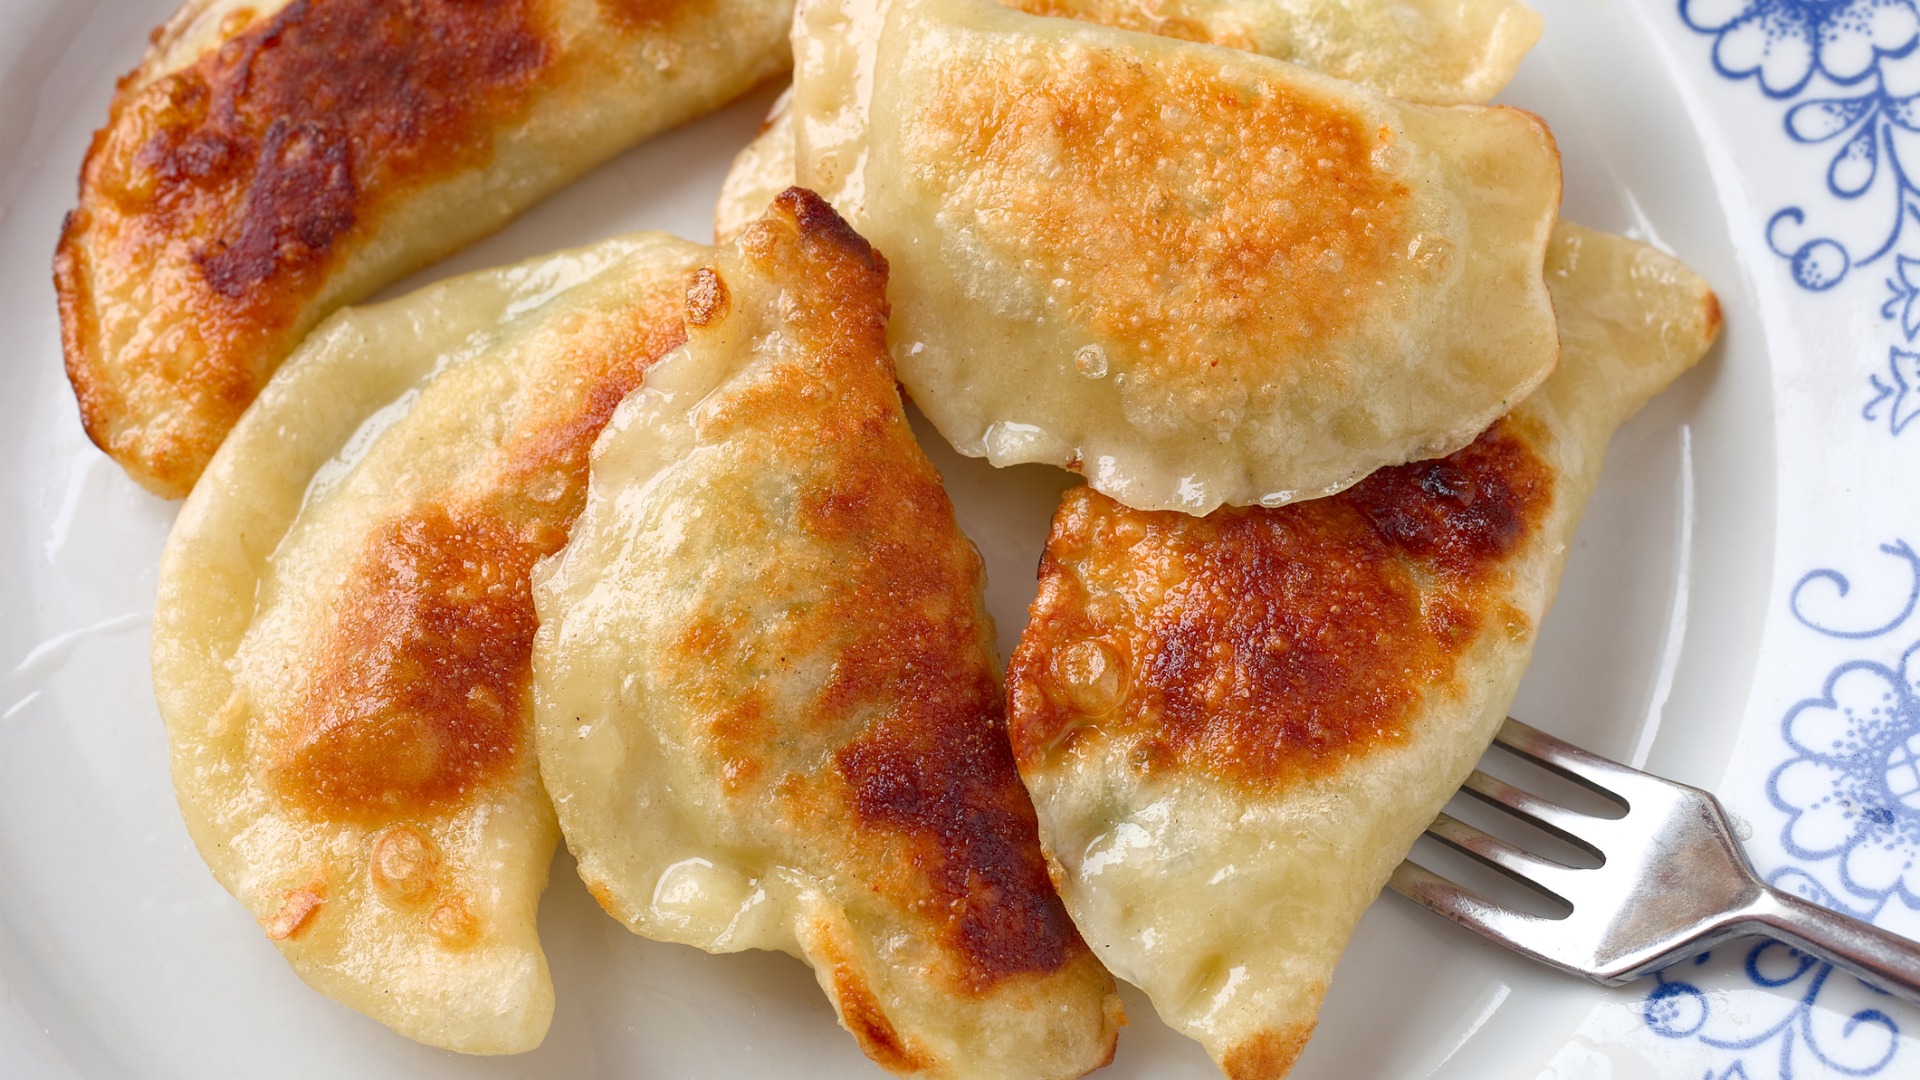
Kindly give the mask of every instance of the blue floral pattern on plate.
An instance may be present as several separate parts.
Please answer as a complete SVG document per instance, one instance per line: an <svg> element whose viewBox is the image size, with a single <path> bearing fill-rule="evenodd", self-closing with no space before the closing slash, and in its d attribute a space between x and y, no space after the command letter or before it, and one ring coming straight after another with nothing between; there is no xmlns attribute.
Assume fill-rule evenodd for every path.
<svg viewBox="0 0 1920 1080"><path fill-rule="evenodd" d="M1900 648L1894 663L1863 657L1843 662L1828 674L1818 696L1797 701L1781 721L1781 735L1791 755L1767 777L1767 799L1786 816L1779 843L1794 862L1769 874L1771 884L1823 905L1872 921L1893 901L1920 909L1920 634L1909 644L1902 633L1920 604L1920 555L1905 540L1880 545L1881 554L1904 565L1907 593L1895 614L1854 625L1811 612L1816 600L1854 596L1854 583L1838 569L1816 569L1800 577L1789 594L1788 608L1799 626L1831 639L1855 643L1878 657ZM1751 985L1776 991L1782 1004L1777 1016L1717 1016L1711 996L1673 969L1658 974L1641 1007L1648 1030L1669 1039L1691 1039L1738 1056L1703 1080L1758 1079L1769 1074L1787 1080L1815 1068L1846 1076L1881 1076L1900 1051L1900 1023L1878 1006L1855 1009L1836 1027L1819 1025L1821 1001L1835 982L1862 987L1827 964L1776 942L1762 942L1747 952L1743 972Z"/></svg>
<svg viewBox="0 0 1920 1080"><path fill-rule="evenodd" d="M1920 246L1909 240L1909 226L1920 222L1920 11L1912 0L1679 0L1679 15L1688 28L1713 36L1712 67L1727 80L1753 80L1770 99L1796 100L1784 114L1784 130L1793 142L1832 146L1825 177L1826 194L1846 213L1864 213L1880 223L1861 238L1844 240L1809 223L1822 209L1799 204L1779 208L1766 223L1767 245L1789 263L1794 282L1811 292L1833 289L1855 269L1894 256L1893 274L1885 281L1893 296L1881 306L1881 316L1894 324L1903 343L1911 344L1920 333L1920 260L1899 252ZM1920 413L1920 354L1890 346L1885 370L1868 374L1869 399L1860 415L1898 437Z"/></svg>
<svg viewBox="0 0 1920 1080"><path fill-rule="evenodd" d="M1753 985L1774 990L1780 995L1774 1016L1722 1015L1711 996L1670 969L1655 976L1657 983L1642 1005L1645 1022L1653 1033L1672 1039L1696 1039L1707 1046L1741 1055L1723 1066L1706 1072L1702 1080L1760 1080L1770 1072L1783 1080L1805 1075L1810 1067L1850 1076L1871 1076L1883 1073L1899 1052L1898 1026L1890 1016L1875 1007L1853 1011L1837 1028L1819 1023L1818 1004L1836 976L1833 967L1775 941L1753 945L1744 958L1744 972ZM1712 954L1704 954L1691 963L1705 966ZM1747 1066L1749 1051L1755 1066Z"/></svg>

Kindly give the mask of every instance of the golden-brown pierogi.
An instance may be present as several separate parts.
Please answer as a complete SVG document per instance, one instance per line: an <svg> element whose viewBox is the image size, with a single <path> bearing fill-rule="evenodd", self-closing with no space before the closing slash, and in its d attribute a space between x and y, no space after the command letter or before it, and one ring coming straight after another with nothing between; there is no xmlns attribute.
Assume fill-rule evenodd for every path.
<svg viewBox="0 0 1920 1080"><path fill-rule="evenodd" d="M685 340L680 312L687 276L706 249L656 234L640 234L439 285L387 304L337 313L297 351L229 438L184 506L163 560L154 634L154 678L172 742L175 789L190 832L217 879L251 910L297 972L318 989L425 1043L475 1053L517 1052L538 1045L547 1028L554 997L535 931L535 911L558 835L534 756L529 664L536 622L529 573L537 560L559 549L584 500L589 447L615 406L655 360Z"/></svg>
<svg viewBox="0 0 1920 1080"><path fill-rule="evenodd" d="M599 902L638 933L719 952L768 947L804 957L866 1055L889 1071L944 1077L1077 1077L1110 1059L1119 1013L1111 979L1082 943L1048 880L1029 801L1009 755L979 555L959 531L939 478L909 431L884 343L886 263L815 195L793 188L696 276L685 297L689 340L622 404L595 449L588 500L566 549L535 574L540 625L534 657L540 765L582 875Z"/></svg>
<svg viewBox="0 0 1920 1080"><path fill-rule="evenodd" d="M1505 86L1541 32L1539 16L1514 0L1126 0L1003 0L1006 6L1032 14L1068 18L1259 53L1373 87L1412 102L1441 105L1485 103ZM723 241L757 218L774 195L795 182L791 115L784 96L775 106L762 133L736 159L716 208L716 235Z"/></svg>
<svg viewBox="0 0 1920 1080"><path fill-rule="evenodd" d="M1361 913L1488 744L1520 682L1579 515L1596 481L1611 431L1707 349L1720 324L1714 294L1674 259L1633 241L1563 225L1546 270L1560 314L1564 356L1551 380L1467 447L1445 458L1382 470L1334 497L1273 509L1224 509L1204 518L1133 510L1084 487L1068 493L1053 523L1031 620L1008 670L1011 738L1063 896L1082 931L1115 974L1144 988L1168 1023L1199 1041L1235 1080L1283 1076L1306 1041L1337 958Z"/></svg>
<svg viewBox="0 0 1920 1080"><path fill-rule="evenodd" d="M891 348L908 393L957 449L1001 465L1038 460L1083 472L1094 487L1132 506L1203 513L1223 503L1276 505L1340 489L1378 467L1458 449L1544 379L1557 358L1554 318L1540 270L1559 199L1558 153L1539 120L1514 109L1418 107L1269 57L1062 19L1038 18L975 0L817 0L799 11L793 110L798 182L820 191L882 249L899 253L892 284Z"/></svg>
<svg viewBox="0 0 1920 1080"><path fill-rule="evenodd" d="M68 218L55 262L66 362L89 436L146 487L168 497L183 497L246 406L301 337L330 312L498 228L519 211L626 146L713 109L787 66L788 0L192 0L159 32L140 67L123 80L82 168L79 206Z"/></svg>

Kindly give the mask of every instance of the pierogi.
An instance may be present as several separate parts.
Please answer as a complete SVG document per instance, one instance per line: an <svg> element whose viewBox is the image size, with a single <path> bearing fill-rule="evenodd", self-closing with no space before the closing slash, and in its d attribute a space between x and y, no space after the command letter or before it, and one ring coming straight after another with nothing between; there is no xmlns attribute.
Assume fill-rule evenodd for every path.
<svg viewBox="0 0 1920 1080"><path fill-rule="evenodd" d="M1087 950L1048 881L1030 803L1010 759L979 554L959 531L939 478L910 433L885 346L885 262L814 194L793 188L696 275L685 297L689 340L623 402L595 448L587 503L566 549L535 572L540 624L534 656L539 760L569 845L593 896L637 933L718 952L778 948L804 958L866 1055L890 1071L945 1077L1077 1077L1110 1059L1120 1013L1111 978Z"/></svg>
<svg viewBox="0 0 1920 1080"><path fill-rule="evenodd" d="M1553 316L1540 268L1559 199L1558 153L1544 124L1517 109L1416 106L1267 57L1068 20L1033 17L980 0L816 0L796 16L797 63L792 105L798 182L819 191L895 260L891 345L907 392L958 450L1002 465L1042 461L1082 472L1095 488L1136 507L1203 513L1223 504L1277 505L1338 490L1379 467L1458 449L1540 383L1558 357Z"/></svg>
<svg viewBox="0 0 1920 1080"><path fill-rule="evenodd" d="M1720 324L1714 294L1674 259L1630 240L1563 225L1546 268L1559 312L1564 357L1549 382L1467 447L1445 458L1385 469L1334 497L1278 508L1223 509L1206 517L1133 510L1082 486L1068 493L1054 521L1028 626L1008 669L1010 735L1061 893L1081 930L1114 974L1145 989L1168 1024L1196 1039L1235 1080L1284 1076L1306 1041L1335 963L1362 911L1487 747L1515 692L1613 429L1707 350Z"/></svg>
<svg viewBox="0 0 1920 1080"><path fill-rule="evenodd" d="M522 1052L542 1041L554 996L535 931L535 912L559 834L534 756L529 664L535 626L529 569L561 546L584 498L588 450L600 427L653 361L685 340L680 311L687 276L706 249L661 235L641 234L444 283L389 303L337 313L298 350L235 429L182 509L162 562L152 657L159 703L171 737L175 789L191 835L218 880L252 911L297 973L318 989L424 1043L474 1053Z"/></svg>
<svg viewBox="0 0 1920 1080"><path fill-rule="evenodd" d="M1373 87L1409 101L1440 105L1485 103L1505 86L1541 32L1539 16L1513 0L1340 0L1142 2L1138 0L1003 0L1006 6L1032 14L1068 18L1259 53ZM775 104L760 135L735 159L716 207L716 237L724 241L757 217L776 194L795 182L790 97L784 94Z"/></svg>
<svg viewBox="0 0 1920 1080"><path fill-rule="evenodd" d="M1540 17L1522 5L1505 0L1460 4L1448 0L1412 5L1394 0L1350 0L1344 3L1169 4L1117 3L1110 0L1003 0L1007 6L1036 15L1062 17L1257 52L1380 89L1403 99L1424 104L1475 104L1487 102L1505 86L1540 33ZM715 236L723 242L756 218L777 193L796 182L790 92L776 100L759 135L739 153L727 175L715 211Z"/></svg>
<svg viewBox="0 0 1920 1080"><path fill-rule="evenodd" d="M78 208L66 219L55 268L67 368L89 436L144 486L167 497L184 497L222 439L286 355L326 314L492 231L544 195L631 144L711 110L788 67L789 0L191 0L159 33L138 69L122 81L82 168Z"/></svg>

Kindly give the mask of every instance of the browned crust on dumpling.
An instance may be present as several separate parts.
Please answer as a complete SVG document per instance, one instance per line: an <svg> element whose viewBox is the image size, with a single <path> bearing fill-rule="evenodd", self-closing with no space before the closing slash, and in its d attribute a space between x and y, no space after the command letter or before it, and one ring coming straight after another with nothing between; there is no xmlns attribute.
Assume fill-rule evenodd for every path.
<svg viewBox="0 0 1920 1080"><path fill-rule="evenodd" d="M372 242L389 210L423 189L492 160L497 136L525 120L540 88L587 72L566 57L553 25L553 0L296 0L266 19L239 8L222 28L223 43L183 68L147 81L171 42L162 35L140 70L124 78L81 169L79 206L66 220L54 263L67 368L88 435L145 487L168 497L184 496L223 437L312 319L329 281L354 252ZM652 31L700 0L602 0L616 27ZM121 326L126 347L104 355L103 319Z"/></svg>
<svg viewBox="0 0 1920 1080"><path fill-rule="evenodd" d="M302 309L313 300L352 234L365 234L377 222L383 201L489 156L493 126L524 114L531 85L553 61L534 0L297 0L272 18L246 26L195 63L144 86L126 78L81 168L81 208L69 216L55 260L68 367L89 436L145 485L162 494L181 496L270 372L264 360L284 353ZM117 359L130 367L115 372L99 354L97 298L131 295L171 338Z"/></svg>
<svg viewBox="0 0 1920 1080"><path fill-rule="evenodd" d="M1701 301L1701 312L1698 322L1700 338L1710 343L1717 338L1724 323L1723 312L1717 295L1710 290L1703 290Z"/></svg>
<svg viewBox="0 0 1920 1080"><path fill-rule="evenodd" d="M446 501L415 507L374 531L335 600L293 715L276 735L270 778L281 795L319 819L373 822L457 806L477 787L511 775L531 749L530 657L537 623L529 579L534 563L562 547L584 503L589 450L615 408L657 359L686 340L675 288L662 288L657 297L596 326L582 326L567 376L557 376L506 441L499 461L475 482L449 494Z"/></svg>
<svg viewBox="0 0 1920 1080"><path fill-rule="evenodd" d="M800 527L839 554L840 581L793 619L794 649L834 656L831 674L798 718L772 717L764 700L731 694L732 678L714 679L710 710L729 785L742 799L767 786L835 822L837 858L892 905L924 914L953 959L955 991L981 994L1016 975L1043 974L1092 961L1048 878L1030 800L1020 782L1006 741L1003 691L984 652L992 635L976 593L981 559L959 530L938 475L918 449L902 412L886 347L886 262L820 198L795 187L776 198L770 220L743 233L741 250L777 278L812 283L789 293L785 326L810 368L864 374L833 377L831 407L808 410L809 423L793 435L821 449L794 512ZM730 399L712 422L782 412L787 401L822 393L823 387L800 366L792 365ZM682 651L728 664L739 629L697 620L679 643ZM807 791L794 781L811 766L811 742L780 732L778 724L795 724L833 747L831 771ZM697 283L689 302L704 309L714 286Z"/></svg>
<svg viewBox="0 0 1920 1080"><path fill-rule="evenodd" d="M1287 1075L1306 1045L1315 1025L1311 1021L1283 1029L1264 1031L1237 1044L1222 1055L1221 1068L1229 1080L1279 1080Z"/></svg>
<svg viewBox="0 0 1920 1080"><path fill-rule="evenodd" d="M1326 89L1274 79L1243 85L1221 80L1209 56L1179 54L1142 58L1109 48L1077 50L1043 65L1026 58L993 58L950 69L916 129L941 159L968 161L972 171L956 181L968 198L992 201L996 212L977 226L992 246L1052 272L1067 291L1067 304L1110 340L1128 342L1141 356L1133 376L1177 389L1222 383L1221 354L1229 341L1268 359L1276 371L1313 363L1317 344L1345 333L1407 247L1408 183L1379 163L1405 153L1393 128L1371 122Z"/></svg>
<svg viewBox="0 0 1920 1080"><path fill-rule="evenodd" d="M1082 740L1122 739L1142 771L1189 771L1267 790L1331 774L1349 759L1404 742L1425 694L1461 691L1459 661L1487 625L1502 625L1512 635L1532 632L1529 622L1505 603L1505 560L1526 542L1552 509L1554 476L1517 421L1503 419L1466 448L1445 458L1384 469L1338 495L1279 508L1222 509L1207 517L1133 510L1083 487L1068 493L1054 522L1029 626L1009 666L1011 736L1022 767L1036 767Z"/></svg>
<svg viewBox="0 0 1920 1080"><path fill-rule="evenodd" d="M920 707L927 713L950 709L949 716L895 715L835 756L839 772L851 790L851 804L864 828L893 832L895 846L910 858L921 881L914 890L932 892L931 914L949 945L963 961L961 986L978 993L1013 975L1058 971L1087 952L1051 884L1036 841L1037 827L1030 801L1019 784L1002 726L999 686L990 682L952 695L952 687L926 686L931 680L916 680L913 689L930 688L943 697Z"/></svg>
<svg viewBox="0 0 1920 1080"><path fill-rule="evenodd" d="M909 1074L930 1068L936 1063L897 1031L864 975L861 966L848 958L853 946L844 940L839 926L830 920L821 920L814 927L822 973L843 1024L869 1058L886 1070L899 1074Z"/></svg>

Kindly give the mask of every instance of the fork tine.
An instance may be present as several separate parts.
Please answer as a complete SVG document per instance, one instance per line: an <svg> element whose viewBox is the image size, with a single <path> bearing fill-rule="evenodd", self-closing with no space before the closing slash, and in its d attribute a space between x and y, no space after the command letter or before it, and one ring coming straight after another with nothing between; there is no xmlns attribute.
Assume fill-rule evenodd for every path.
<svg viewBox="0 0 1920 1080"><path fill-rule="evenodd" d="M1388 883L1390 887L1409 899L1457 921L1464 921L1463 916L1480 917L1483 913L1496 919L1503 914L1519 914L1492 902L1431 871L1410 859L1405 859L1395 868Z"/></svg>
<svg viewBox="0 0 1920 1080"><path fill-rule="evenodd" d="M1530 823L1604 860L1604 854L1589 840L1576 831L1604 820L1576 812L1486 774L1476 769L1470 775L1461 789Z"/></svg>
<svg viewBox="0 0 1920 1080"><path fill-rule="evenodd" d="M1565 894L1569 889L1566 875L1579 872L1562 864L1533 854L1442 812L1428 828L1427 834L1520 882L1571 905Z"/></svg>
<svg viewBox="0 0 1920 1080"><path fill-rule="evenodd" d="M1508 716L1495 736L1495 743L1510 751L1622 804L1629 803L1626 793L1647 777L1641 771L1600 756Z"/></svg>
<svg viewBox="0 0 1920 1080"><path fill-rule="evenodd" d="M1562 935L1560 920L1541 918L1516 911L1491 901L1444 878L1409 859L1397 865L1388 883L1394 891L1432 911L1497 942L1543 958L1560 950L1556 947Z"/></svg>

